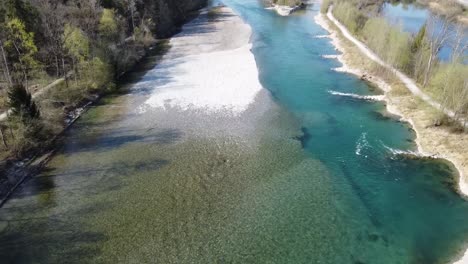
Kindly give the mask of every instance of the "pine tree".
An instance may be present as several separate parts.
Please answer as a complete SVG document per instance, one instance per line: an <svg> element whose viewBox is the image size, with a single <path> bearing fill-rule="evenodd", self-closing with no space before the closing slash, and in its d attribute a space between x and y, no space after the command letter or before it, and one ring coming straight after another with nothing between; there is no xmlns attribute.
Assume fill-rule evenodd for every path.
<svg viewBox="0 0 468 264"><path fill-rule="evenodd" d="M415 53L419 51L424 44L425 37L426 33L426 24L424 24L419 31L415 37L411 46L411 49L412 53Z"/></svg>
<svg viewBox="0 0 468 264"><path fill-rule="evenodd" d="M14 84L8 92L8 101L9 105L12 110L12 114L18 116L23 120L28 119L38 119L40 116L40 112L36 104L33 100L31 94L27 91L23 85L19 84Z"/></svg>

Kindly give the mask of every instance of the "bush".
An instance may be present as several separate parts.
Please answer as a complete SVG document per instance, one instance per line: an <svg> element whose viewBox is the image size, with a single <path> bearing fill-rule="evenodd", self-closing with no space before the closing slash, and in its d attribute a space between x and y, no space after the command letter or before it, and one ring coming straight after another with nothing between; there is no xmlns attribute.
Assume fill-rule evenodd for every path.
<svg viewBox="0 0 468 264"><path fill-rule="evenodd" d="M452 118L451 118L444 113L439 111L434 121L433 125L436 126L443 126L449 128L449 131L453 133L463 133L468 131L460 122L458 122Z"/></svg>
<svg viewBox="0 0 468 264"><path fill-rule="evenodd" d="M468 118L468 82L465 77L468 76L468 66L460 63L451 63L449 64L442 64L435 70L435 74L430 83L430 88L435 97L439 99L443 106L455 112L455 119L464 119Z"/></svg>
<svg viewBox="0 0 468 264"><path fill-rule="evenodd" d="M112 67L108 63L104 62L98 57L95 57L89 61L81 62L79 66L81 74L81 86L87 90L95 91L104 87L108 83L112 82L113 78Z"/></svg>
<svg viewBox="0 0 468 264"><path fill-rule="evenodd" d="M154 38L152 33L148 28L140 26L141 27L136 27L134 33L136 43L137 43L144 46L144 47L148 47L152 45L156 42L155 38ZM210 10L208 14L211 14L209 13L213 11L211 10Z"/></svg>
<svg viewBox="0 0 468 264"><path fill-rule="evenodd" d="M352 3L348 2L339 2L334 6L333 11L334 16L348 28L351 32L356 33L363 27L366 22L366 18Z"/></svg>
<svg viewBox="0 0 468 264"><path fill-rule="evenodd" d="M366 23L362 30L361 34L367 44L371 49L382 57L385 61L406 72L409 70L409 66L411 62L411 39L410 35L402 30L401 28L390 25L384 18L370 18Z"/></svg>
<svg viewBox="0 0 468 264"><path fill-rule="evenodd" d="M12 115L17 116L22 120L29 119L38 119L40 116L40 112L36 104L33 100L31 95L22 84L14 84L10 89L8 93L8 104L12 111Z"/></svg>
<svg viewBox="0 0 468 264"><path fill-rule="evenodd" d="M25 120L18 116L11 116L8 121L8 128L7 130L11 133L5 133L7 139L5 140L8 142L9 150L15 157L20 158L30 151L37 149L46 144L47 144L48 138L50 138L41 120L31 119Z"/></svg>

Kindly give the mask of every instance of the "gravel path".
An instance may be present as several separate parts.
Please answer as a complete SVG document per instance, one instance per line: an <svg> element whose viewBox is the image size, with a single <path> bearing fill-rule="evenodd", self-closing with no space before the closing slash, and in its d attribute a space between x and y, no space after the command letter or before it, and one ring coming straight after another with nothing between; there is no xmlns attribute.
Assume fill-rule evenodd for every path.
<svg viewBox="0 0 468 264"><path fill-rule="evenodd" d="M327 16L341 32L343 36L356 45L362 53L380 65L395 73L395 74L405 85L409 89L411 93L418 97L430 105L443 112L450 117L455 117L455 113L452 111L445 108L439 103L433 99L428 95L422 91L412 79L403 73L384 61L363 43L355 38L347 29L344 25L343 25L334 17L332 13L333 7L331 6L327 12ZM462 120L461 123L467 123Z"/></svg>

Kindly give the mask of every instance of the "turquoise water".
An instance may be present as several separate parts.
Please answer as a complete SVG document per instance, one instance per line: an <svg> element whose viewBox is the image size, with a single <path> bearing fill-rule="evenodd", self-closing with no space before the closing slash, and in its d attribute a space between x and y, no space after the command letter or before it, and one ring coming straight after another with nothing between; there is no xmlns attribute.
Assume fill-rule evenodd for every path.
<svg viewBox="0 0 468 264"><path fill-rule="evenodd" d="M413 4L408 4L398 3L394 4L386 3L383 8L383 14L388 20L397 25L401 25L404 30L412 34L416 34L427 21L431 15L431 12L426 7L418 5L417 3ZM456 25L451 22L450 28L452 35L446 43L442 46L438 57L443 61L450 61L453 48L452 47L455 41L455 37L454 34ZM436 19L436 32L440 32L442 29L443 23L440 19ZM465 36L463 40L464 44L468 42L468 30L465 26ZM468 55L466 51L464 55Z"/></svg>
<svg viewBox="0 0 468 264"><path fill-rule="evenodd" d="M239 1L231 4L255 28L254 52L260 66L262 83L273 93L276 98L299 118L308 135L303 145L310 155L323 161L333 172L335 183L339 185L351 185L349 196L357 196L360 202L358 211L362 211L372 227L377 229L382 238L392 242L393 246L402 247L404 253L416 257L412 263L437 263L448 248L444 241L451 241L458 232L460 241L466 240L468 228L467 214L468 204L457 196L451 187L450 169L443 165L415 160L408 160L392 157L384 146L401 149L414 149L410 141L414 136L405 125L387 120L379 115L382 111L383 105L376 103L357 102L352 100L333 97L327 94L327 90L334 90L352 93L367 93L369 86L353 77L328 70L339 65L333 61L321 59L320 54L334 54L333 49L326 39L313 39L312 36L326 33L320 27L312 22L318 7L314 7L306 13L288 18L278 17L271 13L261 11L259 6L252 2ZM386 259L383 251L382 258L372 263L398 263L397 259ZM363 140L365 146L360 155L356 155L356 148ZM452 215L454 222L448 223L447 215Z"/></svg>
<svg viewBox="0 0 468 264"><path fill-rule="evenodd" d="M392 153L391 149L414 150L414 134L407 125L389 117L383 104L330 95L329 90L361 94L378 94L377 90L355 77L329 70L340 65L336 61L324 59L320 55L336 53L329 40L313 38L327 33L312 21L320 7L316 6L290 17L279 17L255 0L227 0L226 4L233 8L253 29L252 44L262 83L271 96L259 97L259 104L246 115L224 122L217 119L206 119L202 129L189 122L199 117L169 112L137 114L132 109L148 96L145 89L131 85L154 81L144 70L131 81L128 93L108 99L92 108L69 132L65 145L40 176L27 182L0 211L0 258L3 263L321 263L445 263L468 247L468 203L455 192L456 178L453 169L442 161L405 158ZM198 135L204 128L209 136ZM151 69L155 65L150 63L142 69Z"/></svg>

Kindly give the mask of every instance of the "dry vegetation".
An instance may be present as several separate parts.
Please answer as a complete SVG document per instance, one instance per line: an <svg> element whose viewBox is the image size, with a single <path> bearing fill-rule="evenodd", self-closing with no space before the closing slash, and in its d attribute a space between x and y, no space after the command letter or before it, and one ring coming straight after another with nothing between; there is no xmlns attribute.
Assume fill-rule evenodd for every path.
<svg viewBox="0 0 468 264"><path fill-rule="evenodd" d="M354 34L364 42L375 52L388 63L410 76L417 81L421 88L439 101L446 109L450 109L456 114L451 121L447 116L439 115L436 125L449 125L460 131L466 130L466 124L462 123L468 119L468 68L464 62L466 58L466 51L468 47L466 41L466 31L462 25L456 24L456 19L452 16L443 17L432 14L417 35L411 35L403 31L401 27L390 23L380 16L379 12L374 12L379 8L373 8L368 5L362 5L360 0L334 0L334 16L339 20ZM443 45L450 45L453 51L449 62L442 62L437 58ZM328 6L329 2L324 4Z"/></svg>

